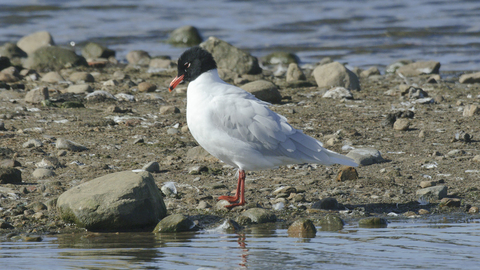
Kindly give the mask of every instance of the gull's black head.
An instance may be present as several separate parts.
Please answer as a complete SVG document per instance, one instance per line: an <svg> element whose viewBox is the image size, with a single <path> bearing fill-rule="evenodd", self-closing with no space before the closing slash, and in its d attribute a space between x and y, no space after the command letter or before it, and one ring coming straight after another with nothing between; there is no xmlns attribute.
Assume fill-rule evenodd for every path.
<svg viewBox="0 0 480 270"><path fill-rule="evenodd" d="M169 91L172 91L182 80L188 81L192 81L194 80L203 73L213 69L216 69L217 67L212 55L207 51L197 46L191 48L187 50L182 54L178 60L178 73L176 78L171 82L169 87Z"/></svg>

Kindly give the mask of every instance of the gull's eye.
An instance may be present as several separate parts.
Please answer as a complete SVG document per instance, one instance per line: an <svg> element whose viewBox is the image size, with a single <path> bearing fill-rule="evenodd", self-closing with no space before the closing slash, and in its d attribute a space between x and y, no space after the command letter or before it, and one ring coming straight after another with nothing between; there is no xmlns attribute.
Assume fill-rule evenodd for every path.
<svg viewBox="0 0 480 270"><path fill-rule="evenodd" d="M191 63L187 62L184 64L185 69L185 73L189 67L190 67Z"/></svg>

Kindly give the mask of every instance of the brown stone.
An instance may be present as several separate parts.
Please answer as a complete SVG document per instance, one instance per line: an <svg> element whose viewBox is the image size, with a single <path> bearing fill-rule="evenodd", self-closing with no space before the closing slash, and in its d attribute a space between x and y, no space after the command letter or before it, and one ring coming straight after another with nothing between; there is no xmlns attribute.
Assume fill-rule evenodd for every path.
<svg viewBox="0 0 480 270"><path fill-rule="evenodd" d="M138 88L139 92L154 92L157 88L158 87L154 84L147 82L143 82L139 84L138 83Z"/></svg>
<svg viewBox="0 0 480 270"><path fill-rule="evenodd" d="M342 182L341 181L353 180L357 180L358 178L358 173L355 167L349 166L341 166L337 174L336 181Z"/></svg>

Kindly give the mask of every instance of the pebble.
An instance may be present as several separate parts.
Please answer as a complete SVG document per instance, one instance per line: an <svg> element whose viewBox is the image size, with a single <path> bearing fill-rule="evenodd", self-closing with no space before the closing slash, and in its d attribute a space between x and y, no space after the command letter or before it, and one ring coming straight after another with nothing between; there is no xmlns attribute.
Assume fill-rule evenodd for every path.
<svg viewBox="0 0 480 270"><path fill-rule="evenodd" d="M0 184L6 184L10 183L15 184L21 183L22 181L21 171L15 168L9 167L0 167Z"/></svg>
<svg viewBox="0 0 480 270"><path fill-rule="evenodd" d="M210 206L206 201L202 200L203 201L200 201L196 208L199 209L206 209L211 208L211 204Z"/></svg>
<svg viewBox="0 0 480 270"><path fill-rule="evenodd" d="M463 111L463 116L468 117L469 117L480 114L480 107L477 105L466 105Z"/></svg>
<svg viewBox="0 0 480 270"><path fill-rule="evenodd" d="M349 166L341 166L338 171L336 178L336 181L340 182L344 181L353 180L357 180L358 178L358 173L355 167Z"/></svg>
<svg viewBox="0 0 480 270"><path fill-rule="evenodd" d="M103 83L104 86L118 86L119 84L117 80L113 79L109 80L108 80L104 82Z"/></svg>
<svg viewBox="0 0 480 270"><path fill-rule="evenodd" d="M155 58L151 59L149 64L149 68L148 72L153 73L153 71L158 72L167 69L172 68L173 64L173 63L170 59L158 58Z"/></svg>
<svg viewBox="0 0 480 270"><path fill-rule="evenodd" d="M54 171L49 169L43 168L38 168L34 170L32 174L33 177L39 179L47 178L55 176L55 175Z"/></svg>
<svg viewBox="0 0 480 270"><path fill-rule="evenodd" d="M346 88L350 90L360 90L360 84L358 78L352 71L348 70L345 66L338 62L334 62L327 64L318 66L314 69L313 74L316 82L319 87L325 87L329 88L338 86Z"/></svg>
<svg viewBox="0 0 480 270"><path fill-rule="evenodd" d="M10 159L5 159L0 161L0 167L6 168L9 167L13 168L16 167L20 167L22 166L20 162L16 160Z"/></svg>
<svg viewBox="0 0 480 270"><path fill-rule="evenodd" d="M461 205L461 200L457 198L442 198L440 202L440 206L451 207L460 207Z"/></svg>
<svg viewBox="0 0 480 270"><path fill-rule="evenodd" d="M441 78L439 74L434 74L432 75L428 78L426 82L432 84L439 83L441 80Z"/></svg>
<svg viewBox="0 0 480 270"><path fill-rule="evenodd" d="M305 75L297 63L290 63L287 70L286 75L286 80L287 82L302 81L306 80L306 76Z"/></svg>
<svg viewBox="0 0 480 270"><path fill-rule="evenodd" d="M36 32L29 35L23 37L17 42L17 46L25 52L30 55L31 54L38 49L45 46L55 45L53 38L49 32L45 31L39 31L41 32Z"/></svg>
<svg viewBox="0 0 480 270"><path fill-rule="evenodd" d="M246 84L240 87L244 90L251 93L252 94L257 98L264 101L272 103L280 103L282 98L282 97L276 85L269 81L263 80L258 80Z"/></svg>
<svg viewBox="0 0 480 270"><path fill-rule="evenodd" d="M465 74L461 75L459 79L459 82L463 84L467 84L480 83L480 72L475 72L477 73Z"/></svg>
<svg viewBox="0 0 480 270"><path fill-rule="evenodd" d="M175 46L183 46L181 47L187 46L189 47L197 45L201 43L202 42L202 38L197 28L193 26L187 25L188 26L183 26L174 30L170 35L167 41L169 43Z"/></svg>
<svg viewBox="0 0 480 270"><path fill-rule="evenodd" d="M148 52L141 50L135 50L127 53L126 58L129 64L140 65L148 65L150 61L150 56L148 53Z"/></svg>
<svg viewBox="0 0 480 270"><path fill-rule="evenodd" d="M124 93L119 93L114 96L118 101L122 101L135 102L136 100L134 95L132 95Z"/></svg>
<svg viewBox="0 0 480 270"><path fill-rule="evenodd" d="M445 155L448 157L452 158L460 156L465 155L466 152L463 150L459 149L455 149L450 151Z"/></svg>
<svg viewBox="0 0 480 270"><path fill-rule="evenodd" d="M411 77L418 76L424 74L433 74L431 73L438 74L439 72L440 66L441 66L439 62L435 61L419 61L413 63L407 64L400 67L396 70L396 73L407 77Z"/></svg>
<svg viewBox="0 0 480 270"><path fill-rule="evenodd" d="M241 75L248 74L261 74L262 70L259 65L257 58L244 51L237 48L226 42L215 37L209 37L208 39L200 44L200 47L210 52L216 60L217 64L219 70L223 69L228 70Z"/></svg>
<svg viewBox="0 0 480 270"><path fill-rule="evenodd" d="M101 90L97 90L89 94L84 98L91 101L103 101L109 99L116 100L115 96L106 91Z"/></svg>
<svg viewBox="0 0 480 270"><path fill-rule="evenodd" d="M43 146L43 144L40 140L36 139L31 139L29 140L23 144L23 147L26 148L39 147Z"/></svg>
<svg viewBox="0 0 480 270"><path fill-rule="evenodd" d="M40 242L44 239L40 236L36 236L26 235L22 235L21 239L26 242Z"/></svg>
<svg viewBox="0 0 480 270"><path fill-rule="evenodd" d="M139 92L154 92L157 88L158 87L154 84L147 82L143 82L137 85Z"/></svg>
<svg viewBox="0 0 480 270"><path fill-rule="evenodd" d="M295 187L289 186L284 186L280 187L275 190L274 190L272 194L276 196L276 195L283 194L287 194L287 196L291 194L289 193L295 193L297 192Z"/></svg>
<svg viewBox="0 0 480 270"><path fill-rule="evenodd" d="M477 155L473 157L472 160L474 162L480 162L480 155Z"/></svg>
<svg viewBox="0 0 480 270"><path fill-rule="evenodd" d="M160 166L158 162L154 161L153 161L151 162L150 162L143 166L142 169L149 172L154 172L156 173L160 171Z"/></svg>
<svg viewBox="0 0 480 270"><path fill-rule="evenodd" d="M321 226L321 230L324 231L338 231L342 229L344 227L345 223L338 215L334 214L328 214L319 219L319 223Z"/></svg>
<svg viewBox="0 0 480 270"><path fill-rule="evenodd" d="M310 219L301 219L293 222L289 227L287 231L289 236L291 237L306 238L314 238L317 231L314 224L313 223Z"/></svg>
<svg viewBox="0 0 480 270"><path fill-rule="evenodd" d="M181 132L176 128L169 128L168 127L167 132L168 135L173 135L178 134Z"/></svg>
<svg viewBox="0 0 480 270"><path fill-rule="evenodd" d="M161 190L165 196L173 196L177 194L177 190L174 182L165 182L163 186L162 185Z"/></svg>
<svg viewBox="0 0 480 270"><path fill-rule="evenodd" d="M247 210L241 214L242 216L247 217L254 223L259 224L263 223L274 222L276 221L276 217L274 214L267 210L262 208L252 208Z"/></svg>
<svg viewBox="0 0 480 270"><path fill-rule="evenodd" d="M410 121L408 119L404 118L398 118L394 123L393 128L396 130L401 131L405 131L409 129L410 125Z"/></svg>
<svg viewBox="0 0 480 270"><path fill-rule="evenodd" d="M191 221L188 217L181 214L172 214L162 219L156 226L153 231L155 233L173 233L187 231L193 231L198 230L198 228L193 221Z"/></svg>
<svg viewBox="0 0 480 270"><path fill-rule="evenodd" d="M421 181L419 185L420 187L425 188L429 187L436 186L437 182L435 181Z"/></svg>
<svg viewBox="0 0 480 270"><path fill-rule="evenodd" d="M373 164L377 163L381 163L385 161L378 150L371 148L360 148L352 150L345 156L352 158L357 164L364 166Z"/></svg>
<svg viewBox="0 0 480 270"><path fill-rule="evenodd" d="M428 215L430 212L428 210L424 209L419 209L418 212L419 215Z"/></svg>
<svg viewBox="0 0 480 270"><path fill-rule="evenodd" d="M16 228L10 224L10 223L3 221L0 220L0 229L11 229Z"/></svg>
<svg viewBox="0 0 480 270"><path fill-rule="evenodd" d="M376 67L370 67L370 68L361 72L360 73L360 77L367 78L374 75L381 75L380 70Z"/></svg>
<svg viewBox="0 0 480 270"><path fill-rule="evenodd" d="M160 114L163 115L168 115L180 113L180 109L174 106L166 105L168 106L161 106L160 109Z"/></svg>
<svg viewBox="0 0 480 270"><path fill-rule="evenodd" d="M73 82L94 82L95 80L93 76L90 73L86 72L75 72L70 75L69 80Z"/></svg>
<svg viewBox="0 0 480 270"><path fill-rule="evenodd" d="M387 227L388 223L388 222L386 219L377 217L372 217L368 218L360 219L358 225L359 223L359 227L366 228L383 228Z"/></svg>
<svg viewBox="0 0 480 270"><path fill-rule="evenodd" d="M113 50L109 49L102 45L93 42L89 42L82 48L81 52L82 56L86 58L87 60L91 60L100 58L104 58L108 59L110 57L115 57L116 52Z"/></svg>
<svg viewBox="0 0 480 270"><path fill-rule="evenodd" d="M314 209L335 210L339 210L339 205L338 201L334 198L333 197L329 197L324 199L323 199L312 204L311 208Z"/></svg>
<svg viewBox="0 0 480 270"><path fill-rule="evenodd" d="M468 213L472 214L477 213L479 213L479 207L473 206L469 208Z"/></svg>
<svg viewBox="0 0 480 270"><path fill-rule="evenodd" d="M193 175L198 175L202 173L200 172L208 172L208 167L203 165L196 165L189 168L188 169L188 174Z"/></svg>
<svg viewBox="0 0 480 270"><path fill-rule="evenodd" d="M87 150L87 147L84 146L77 143L63 138L59 138L56 142L56 148L59 149L69 150L74 152L78 152L82 151Z"/></svg>
<svg viewBox="0 0 480 270"><path fill-rule="evenodd" d="M11 83L18 81L18 78L10 74L5 73L1 72L0 73L0 82L4 82Z"/></svg>
<svg viewBox="0 0 480 270"><path fill-rule="evenodd" d="M425 199L431 198L441 200L441 199L446 197L448 188L444 185L437 185L439 186L434 186L420 189L416 191L416 195Z"/></svg>
<svg viewBox="0 0 480 270"><path fill-rule="evenodd" d="M93 90L91 86L87 84L80 84L76 85L71 85L64 91L67 93L82 94L86 93L93 92Z"/></svg>
<svg viewBox="0 0 480 270"><path fill-rule="evenodd" d="M35 104L41 103L42 101L47 100L49 99L49 95L48 88L46 87L40 87L30 90L25 96L25 102Z"/></svg>
<svg viewBox="0 0 480 270"><path fill-rule="evenodd" d="M353 99L353 95L351 91L343 87L336 87L334 88L329 90L325 92L322 97L323 98L342 99L342 98L349 99Z"/></svg>
<svg viewBox="0 0 480 270"><path fill-rule="evenodd" d="M122 71L117 70L117 71L114 72L112 77L113 77L114 80L120 80L120 81L125 79L129 77Z"/></svg>

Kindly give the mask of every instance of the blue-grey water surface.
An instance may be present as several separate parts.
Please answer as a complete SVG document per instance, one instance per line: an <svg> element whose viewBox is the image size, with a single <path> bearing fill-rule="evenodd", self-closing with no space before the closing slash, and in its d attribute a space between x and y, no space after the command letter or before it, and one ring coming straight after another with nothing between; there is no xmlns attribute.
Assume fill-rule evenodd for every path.
<svg viewBox="0 0 480 270"><path fill-rule="evenodd" d="M355 1L343 0L327 0L323 1L307 0L228 1L216 0L189 1L185 0L105 0L101 1L87 0L68 1L60 0L0 0L0 43L15 42L24 35L43 30L51 32L57 44L64 45L74 42L78 48L87 41L97 41L118 51L117 57L123 59L129 50L146 50L152 55L167 55L177 58L185 48L174 48L164 42L173 29L186 25L197 26L205 38L215 36L244 49L259 57L276 50L284 50L297 53L302 62L317 62L326 55L350 65L364 67L373 65L384 66L398 59L433 60L441 62L443 70L480 70L480 2L470 0L416 0L394 1L372 0Z"/></svg>
<svg viewBox="0 0 480 270"><path fill-rule="evenodd" d="M157 235L150 233L109 233L86 235L67 235L45 236L43 242L16 242L8 241L0 242L0 255L1 269L200 269L480 269L480 219L460 223L436 223L421 221L393 222L386 228L368 229L350 225L337 232L318 231L315 238L303 238L289 237L286 229L270 228L265 226L247 229L244 233L232 234L206 230L201 232Z"/></svg>

